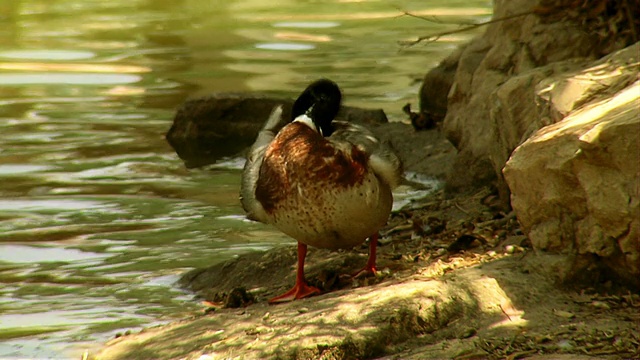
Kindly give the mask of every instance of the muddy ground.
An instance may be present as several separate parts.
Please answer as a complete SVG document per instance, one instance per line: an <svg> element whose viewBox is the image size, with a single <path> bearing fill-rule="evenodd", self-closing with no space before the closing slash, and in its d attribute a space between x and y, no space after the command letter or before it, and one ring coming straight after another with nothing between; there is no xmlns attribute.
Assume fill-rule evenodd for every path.
<svg viewBox="0 0 640 360"><path fill-rule="evenodd" d="M198 293L203 303L203 311L189 319L123 336L111 341L93 357L101 359L348 359L539 359L617 359L640 358L639 314L640 296L602 284L596 288L579 289L567 284L557 284L551 270L554 257L536 254L521 231L514 214L500 208L495 194L487 188L464 194L448 194L438 191L393 213L382 234L378 254L378 275L353 280L349 275L364 266L367 258L367 244L349 251L332 252L310 248L306 268L308 281L324 290L321 295L285 304L268 305L266 300L292 287L295 277L295 245L284 246L261 253L246 254L229 262L185 273L181 285ZM455 152L438 130L415 132L407 125L387 124L377 130L380 136L389 140L401 156L408 170L443 178Z"/></svg>

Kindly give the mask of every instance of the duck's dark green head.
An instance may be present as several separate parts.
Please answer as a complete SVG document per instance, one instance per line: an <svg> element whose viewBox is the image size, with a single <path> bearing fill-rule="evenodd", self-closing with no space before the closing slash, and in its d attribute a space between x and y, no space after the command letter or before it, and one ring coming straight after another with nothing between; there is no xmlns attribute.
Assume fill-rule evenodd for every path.
<svg viewBox="0 0 640 360"><path fill-rule="evenodd" d="M341 102L341 92L337 84L330 80L326 79L320 79L309 85L300 95L295 102L292 109L292 121L302 115L307 115L319 129L323 136L330 136L333 131L331 123L336 116L340 108Z"/></svg>

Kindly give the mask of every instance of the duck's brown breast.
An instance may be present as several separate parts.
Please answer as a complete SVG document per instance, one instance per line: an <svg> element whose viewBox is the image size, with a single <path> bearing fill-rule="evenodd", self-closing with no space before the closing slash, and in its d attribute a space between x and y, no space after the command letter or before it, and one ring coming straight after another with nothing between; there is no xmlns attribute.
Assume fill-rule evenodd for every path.
<svg viewBox="0 0 640 360"><path fill-rule="evenodd" d="M386 223L391 207L392 199L390 187L379 179L368 165L368 155L349 143L338 144L328 141L304 124L292 123L281 130L266 151L256 188L256 199L262 204L269 221L285 233L306 244L324 248L347 248L359 244Z"/></svg>
<svg viewBox="0 0 640 360"><path fill-rule="evenodd" d="M291 123L281 130L267 149L260 170L256 188L256 198L262 205L267 213L272 213L281 201L293 190L301 186L307 188L311 185L319 191L324 187L341 188L349 188L362 183L367 171L367 155L353 146L343 149L338 149L327 140L304 124L298 123Z"/></svg>

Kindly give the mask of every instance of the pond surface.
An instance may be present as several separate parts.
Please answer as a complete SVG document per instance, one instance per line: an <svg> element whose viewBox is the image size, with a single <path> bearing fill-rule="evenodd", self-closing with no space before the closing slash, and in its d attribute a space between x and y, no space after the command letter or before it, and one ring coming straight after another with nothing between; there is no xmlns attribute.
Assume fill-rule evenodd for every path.
<svg viewBox="0 0 640 360"><path fill-rule="evenodd" d="M443 37L439 42L402 49L396 41L458 27L445 22L473 22L487 19L491 10L489 1L404 1L400 2L341 0L314 1L128 0L0 0L0 358L79 358L83 351L120 333L184 316L200 309L196 300L173 284L188 269L210 265L244 252L264 249L293 241L272 228L245 220L237 198L242 161L236 158L208 169L186 170L164 139L176 107L185 99L215 91L257 91L294 98L311 80L325 76L340 83L348 105L383 108L392 121L404 120L401 108L407 101L417 106L418 79L472 33ZM400 8L425 17L438 16L437 22L402 15Z"/></svg>

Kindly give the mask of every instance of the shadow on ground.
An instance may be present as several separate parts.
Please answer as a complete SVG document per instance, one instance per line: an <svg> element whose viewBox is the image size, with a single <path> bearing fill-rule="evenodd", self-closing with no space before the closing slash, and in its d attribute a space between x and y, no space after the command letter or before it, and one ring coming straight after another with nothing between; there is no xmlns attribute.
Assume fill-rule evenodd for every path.
<svg viewBox="0 0 640 360"><path fill-rule="evenodd" d="M96 357L100 359L349 359L512 358L573 356L566 358L631 358L640 356L637 324L640 298L637 294L614 293L607 295L593 291L576 292L558 286L548 272L539 271L547 265L545 256L537 256L528 246L513 217L485 205L491 193L485 192L447 200L441 193L411 205L411 210L394 213L386 229L379 252L379 276L354 280L344 275L361 268L366 261L366 246L344 252L310 251L307 270L309 280L325 289L322 295L286 304L268 305L265 300L293 285L295 274L295 245L244 255L232 261L185 274L182 283L215 305L190 319L150 329L113 340ZM245 287L254 298L254 304L239 308L216 307L217 302L233 290ZM422 219L439 219L447 226L426 236ZM463 246L451 247L464 235L473 239Z"/></svg>

